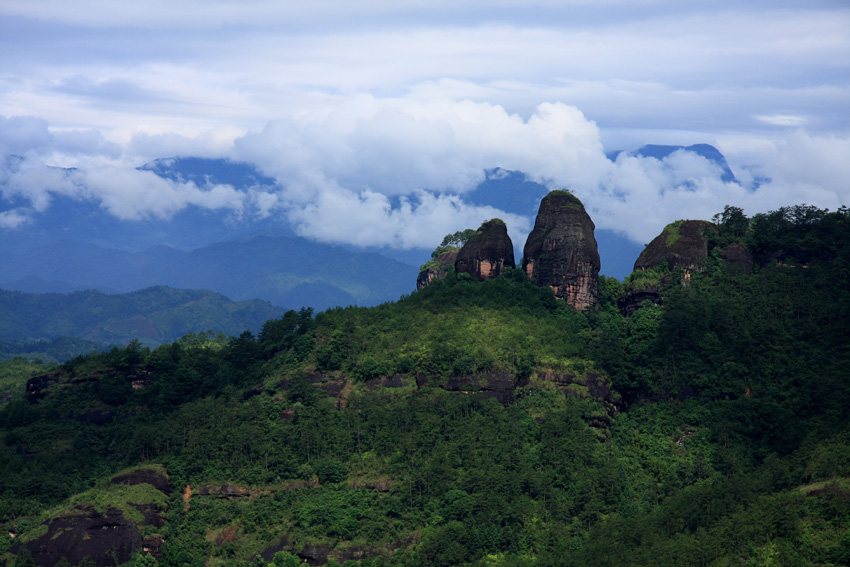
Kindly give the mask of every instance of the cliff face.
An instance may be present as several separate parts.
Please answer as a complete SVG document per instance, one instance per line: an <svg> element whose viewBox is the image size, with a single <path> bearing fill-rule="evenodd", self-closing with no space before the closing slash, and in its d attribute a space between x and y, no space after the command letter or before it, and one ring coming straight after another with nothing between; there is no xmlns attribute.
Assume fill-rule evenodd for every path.
<svg viewBox="0 0 850 567"><path fill-rule="evenodd" d="M499 219L492 219L482 224L476 233L470 237L457 254L455 265L456 273L467 273L481 281L498 276L504 272L506 268L514 268L515 264L512 241L508 235L505 223Z"/></svg>
<svg viewBox="0 0 850 567"><path fill-rule="evenodd" d="M596 306L598 298L598 277L600 266L600 259L594 234L595 226L579 199L565 191L553 191L543 198L533 229L528 238L524 248L524 269L529 278L539 284L551 287L556 296L579 309Z"/></svg>
<svg viewBox="0 0 850 567"><path fill-rule="evenodd" d="M436 279L442 279L446 277L449 268L454 266L456 260L458 255L458 250L452 250L441 254L437 257L435 262L419 272L417 279L417 289L422 289Z"/></svg>
<svg viewBox="0 0 850 567"><path fill-rule="evenodd" d="M670 269L684 268L686 272L698 271L703 268L706 262L708 253L708 241L705 235L706 231L716 225L707 221L699 220L686 220L673 222L665 227L661 234L651 241L638 258L634 266L634 270L646 270L658 266L662 258L666 258Z"/></svg>

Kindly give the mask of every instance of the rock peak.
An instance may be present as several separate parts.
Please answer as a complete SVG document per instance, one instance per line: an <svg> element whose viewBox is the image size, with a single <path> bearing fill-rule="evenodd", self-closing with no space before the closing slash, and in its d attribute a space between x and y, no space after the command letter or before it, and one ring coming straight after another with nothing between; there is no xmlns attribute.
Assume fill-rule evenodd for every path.
<svg viewBox="0 0 850 567"><path fill-rule="evenodd" d="M706 262L708 254L708 240L705 232L710 228L716 227L713 223L702 220L679 220L666 226L658 236L650 242L639 256L634 266L635 270L651 269L659 265L662 259L666 259L669 269L682 268L687 272L697 271L703 268Z"/></svg>
<svg viewBox="0 0 850 567"><path fill-rule="evenodd" d="M470 237L459 251L455 263L455 273L467 273L481 281L498 276L504 272L506 268L514 268L515 264L512 241L508 235L505 223L501 219L495 218L484 222L478 230Z"/></svg>
<svg viewBox="0 0 850 567"><path fill-rule="evenodd" d="M595 226L580 200L569 191L557 190L551 192L542 199L534 227L527 240L524 249L524 269L528 277L540 285L549 286L558 298L579 309L596 306L598 296L598 277L600 266L600 259L594 234Z"/></svg>

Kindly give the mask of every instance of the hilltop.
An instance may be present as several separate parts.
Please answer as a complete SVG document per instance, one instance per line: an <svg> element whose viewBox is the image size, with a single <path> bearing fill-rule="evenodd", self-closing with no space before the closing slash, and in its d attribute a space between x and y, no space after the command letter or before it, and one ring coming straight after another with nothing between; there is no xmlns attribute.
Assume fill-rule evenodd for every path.
<svg viewBox="0 0 850 567"><path fill-rule="evenodd" d="M463 565L842 565L850 561L850 384L847 380L850 308L850 213L797 205L750 218L731 206L709 221L684 220L663 229L624 282L598 275L595 306L572 306L525 269L508 267L482 280L450 268L417 291L379 306L290 311L263 324L259 332L225 338L194 334L151 350L136 344L35 372L23 392L0 411L1 524L16 536L5 540L0 561L49 564L76 534L89 533L99 554L94 563L244 565Z"/></svg>

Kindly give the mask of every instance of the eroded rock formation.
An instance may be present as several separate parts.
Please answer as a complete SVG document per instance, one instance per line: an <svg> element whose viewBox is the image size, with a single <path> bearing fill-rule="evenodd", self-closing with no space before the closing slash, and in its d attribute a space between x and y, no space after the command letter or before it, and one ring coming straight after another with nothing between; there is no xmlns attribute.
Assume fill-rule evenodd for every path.
<svg viewBox="0 0 850 567"><path fill-rule="evenodd" d="M422 289L436 279L441 279L445 278L450 268L453 268L458 254L458 250L450 250L439 255L435 260L426 264L420 272L417 278L417 289Z"/></svg>
<svg viewBox="0 0 850 567"><path fill-rule="evenodd" d="M631 316L647 301L657 305L664 304L663 289L674 283L679 283L684 286L690 285L691 274L705 269L708 260L709 244L708 232L716 227L713 223L701 220L679 220L666 226L659 235L652 240L640 254L634 265L634 271L641 274L636 278L634 273L626 282L623 295L618 301L618 307L624 315ZM679 282L674 282L671 271L678 269L684 270Z"/></svg>
<svg viewBox="0 0 850 567"><path fill-rule="evenodd" d="M600 259L594 234L595 226L580 200L567 191L551 191L541 202L535 225L526 242L524 249L524 269L528 277L540 285L550 286L556 296L579 309L596 306L598 296L598 277L600 266Z"/></svg>
<svg viewBox="0 0 850 567"><path fill-rule="evenodd" d="M470 237L458 252L455 267L456 274L467 273L481 281L496 277L504 272L506 268L515 268L513 245L507 231L505 223L499 219L492 219L482 224L476 233Z"/></svg>
<svg viewBox="0 0 850 567"><path fill-rule="evenodd" d="M634 266L635 271L656 268L662 260L666 259L669 269L683 268L687 272L700 271L705 265L708 253L708 240L706 236L706 231L715 226L712 222L700 220L681 220L667 225L662 232L654 239L650 243L639 256Z"/></svg>
<svg viewBox="0 0 850 567"><path fill-rule="evenodd" d="M32 557L34 564L40 567L51 567L65 557L73 566L85 560L95 567L105 567L128 562L136 551L151 553L158 561L162 559L161 548L164 539L157 533L149 533L143 539L143 532L152 531L163 527L168 508L160 502L134 502L127 491L126 507L135 509L141 517L134 519L119 508L111 506L99 509L92 505L76 505L43 522L36 530L42 530L38 537L17 540L8 550L10 554L19 554L24 548ZM129 486L148 484L167 495L172 491L167 473L149 468L141 468L111 478L113 484Z"/></svg>
<svg viewBox="0 0 850 567"><path fill-rule="evenodd" d="M34 564L43 567L55 565L60 559L66 558L72 566L85 559L89 560L94 566L99 567L126 563L130 560L132 553L142 548L143 539L136 527L117 508L108 508L105 513L98 512L91 506L78 506L70 511L46 523L47 530L45 534L28 542L25 546L32 557ZM8 552L19 553L19 544L15 544Z"/></svg>

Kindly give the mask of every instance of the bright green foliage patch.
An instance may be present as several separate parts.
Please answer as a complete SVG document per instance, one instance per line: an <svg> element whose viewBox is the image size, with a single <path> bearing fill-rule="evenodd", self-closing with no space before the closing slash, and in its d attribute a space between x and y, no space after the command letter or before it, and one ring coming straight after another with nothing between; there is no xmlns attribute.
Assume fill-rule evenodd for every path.
<svg viewBox="0 0 850 567"><path fill-rule="evenodd" d="M685 220L678 220L670 224L669 224L663 229L662 234L664 234L666 238L666 246L669 247L673 246L679 239L681 236L679 232L679 229L684 221Z"/></svg>
<svg viewBox="0 0 850 567"><path fill-rule="evenodd" d="M21 394L28 379L38 374L44 373L50 370L52 366L36 361L31 361L21 357L16 357L9 360L0 360L0 410L10 401Z"/></svg>
<svg viewBox="0 0 850 567"><path fill-rule="evenodd" d="M105 512L110 508L115 508L121 510L126 518L137 524L141 524L144 518L142 514L133 504L156 504L165 508L167 501L166 497L162 492L148 484L144 483L132 485L125 485L109 483L74 496L70 501L69 506L81 506L90 505L100 512Z"/></svg>

